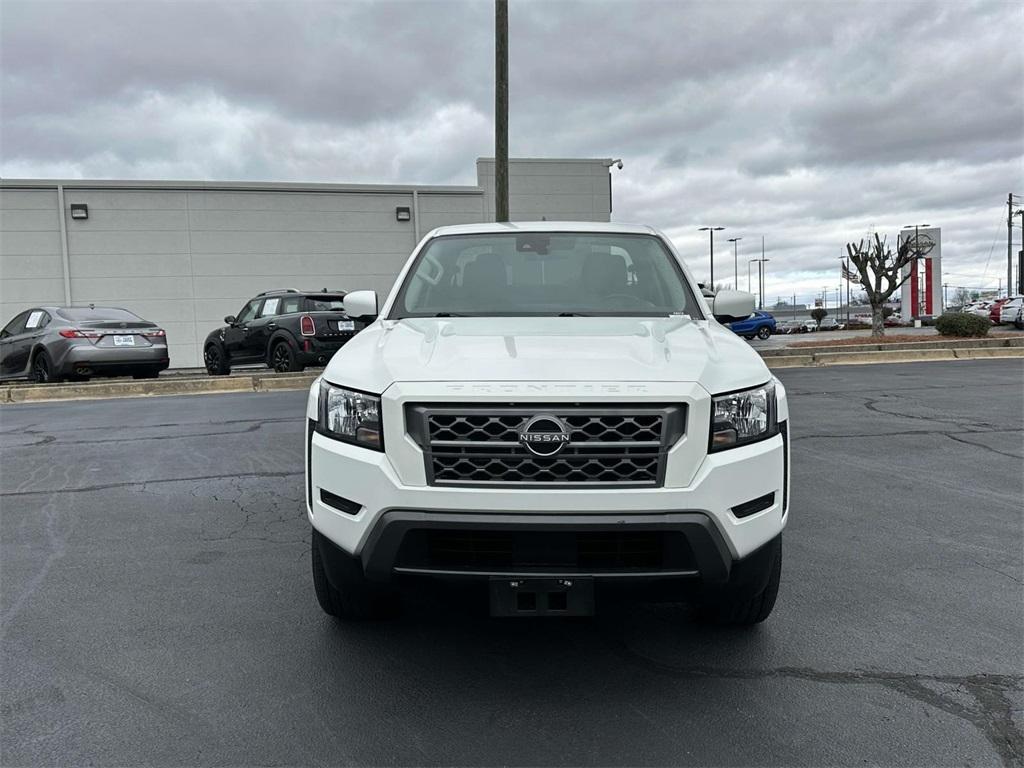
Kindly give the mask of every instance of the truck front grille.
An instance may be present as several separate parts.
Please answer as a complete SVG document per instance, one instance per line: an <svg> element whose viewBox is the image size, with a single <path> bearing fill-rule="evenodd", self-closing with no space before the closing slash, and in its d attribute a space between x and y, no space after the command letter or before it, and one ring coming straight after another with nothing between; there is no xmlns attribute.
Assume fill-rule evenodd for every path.
<svg viewBox="0 0 1024 768"><path fill-rule="evenodd" d="M685 432L685 405L581 405L555 404L478 406L443 404L407 405L406 418L408 431L424 451L427 481L434 486L485 486L504 485L565 486L596 485L654 487L663 484L666 453ZM536 455L519 438L532 418L543 415L556 417L564 426L568 439L553 456Z"/></svg>

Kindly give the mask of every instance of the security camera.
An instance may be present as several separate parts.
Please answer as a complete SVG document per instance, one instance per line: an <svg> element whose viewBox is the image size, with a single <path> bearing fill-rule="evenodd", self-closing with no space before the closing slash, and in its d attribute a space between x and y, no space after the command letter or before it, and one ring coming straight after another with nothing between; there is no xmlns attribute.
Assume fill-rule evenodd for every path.
<svg viewBox="0 0 1024 768"><path fill-rule="evenodd" d="M615 160L615 164L617 168L617 169L621 170L623 167L623 163L621 159L620 159L616 161Z"/></svg>

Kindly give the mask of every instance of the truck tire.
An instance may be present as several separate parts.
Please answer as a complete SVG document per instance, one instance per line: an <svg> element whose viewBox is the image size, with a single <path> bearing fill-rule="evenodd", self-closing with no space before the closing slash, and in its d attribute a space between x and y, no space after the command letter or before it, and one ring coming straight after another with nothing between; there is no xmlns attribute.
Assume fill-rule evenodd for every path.
<svg viewBox="0 0 1024 768"><path fill-rule="evenodd" d="M757 337L762 340L767 340L771 335L771 329L767 326L763 326L757 330Z"/></svg>
<svg viewBox="0 0 1024 768"><path fill-rule="evenodd" d="M204 364L209 375L213 376L226 375L230 374L230 366L224 349L218 343L212 343L207 345L204 351Z"/></svg>
<svg viewBox="0 0 1024 768"><path fill-rule="evenodd" d="M358 620L385 618L396 614L398 606L397 595L384 586L367 582L359 559L341 551L315 529L311 529L311 561L314 586L317 601L324 612L339 619Z"/></svg>
<svg viewBox="0 0 1024 768"><path fill-rule="evenodd" d="M718 625L749 626L762 622L772 613L780 585L782 557L782 538L781 534L751 557L751 562L745 565L741 560L730 576L730 582L721 589L712 590L701 598L696 607L697 618L705 622Z"/></svg>

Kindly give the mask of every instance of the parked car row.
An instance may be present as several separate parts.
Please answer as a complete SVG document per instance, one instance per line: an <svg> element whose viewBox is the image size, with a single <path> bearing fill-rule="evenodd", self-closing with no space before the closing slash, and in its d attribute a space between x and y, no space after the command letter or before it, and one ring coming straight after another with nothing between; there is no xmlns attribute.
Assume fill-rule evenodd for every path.
<svg viewBox="0 0 1024 768"><path fill-rule="evenodd" d="M20 313L0 330L0 380L26 378L39 382L84 381L94 376L132 376L136 378L154 378L170 366L166 332L155 324L119 307L40 306ZM226 325L210 332L203 345L204 366L210 375L227 375L235 365L264 364L277 371L302 371L306 366L323 365L365 325L348 317L343 308L344 292L304 292L289 289L264 292L244 304L238 315L225 317Z"/></svg>
<svg viewBox="0 0 1024 768"><path fill-rule="evenodd" d="M962 307L961 311L979 316L988 318L993 325L1012 324L1024 331L1024 297L1018 296L978 300L970 303Z"/></svg>

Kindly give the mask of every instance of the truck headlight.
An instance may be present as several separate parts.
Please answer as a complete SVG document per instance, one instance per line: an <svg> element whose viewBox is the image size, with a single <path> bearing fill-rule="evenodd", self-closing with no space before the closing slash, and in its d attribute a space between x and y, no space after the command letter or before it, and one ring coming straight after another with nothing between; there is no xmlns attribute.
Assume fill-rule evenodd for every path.
<svg viewBox="0 0 1024 768"><path fill-rule="evenodd" d="M383 438L380 414L380 397L334 386L322 381L320 389L318 431L329 437L379 451L383 451Z"/></svg>
<svg viewBox="0 0 1024 768"><path fill-rule="evenodd" d="M775 389L772 383L757 388L712 397L712 413L709 452L719 451L759 441L773 436L778 433L777 412Z"/></svg>

